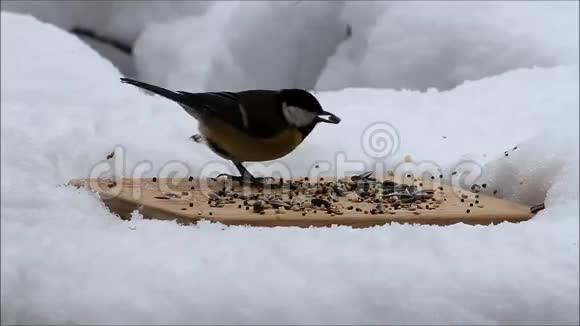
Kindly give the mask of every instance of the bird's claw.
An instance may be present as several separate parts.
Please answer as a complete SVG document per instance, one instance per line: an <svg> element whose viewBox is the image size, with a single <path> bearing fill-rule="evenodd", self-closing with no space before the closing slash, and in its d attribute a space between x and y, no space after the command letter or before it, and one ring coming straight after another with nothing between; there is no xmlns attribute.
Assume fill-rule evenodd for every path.
<svg viewBox="0 0 580 326"><path fill-rule="evenodd" d="M275 178L271 177L261 177L245 176L247 177L241 176L237 176L226 173L220 173L220 174L215 177L216 178L210 178L215 181L216 181L221 177L225 176L227 180L236 181L242 184L250 184L254 186L258 186L262 187L266 186L265 180L268 179L275 180ZM268 185L272 185L274 184L270 184Z"/></svg>
<svg viewBox="0 0 580 326"><path fill-rule="evenodd" d="M375 180L377 179L369 177L373 174L373 171L369 171L356 175L355 175L351 177L351 180L355 182L358 181L367 181L365 180L373 181L377 181Z"/></svg>

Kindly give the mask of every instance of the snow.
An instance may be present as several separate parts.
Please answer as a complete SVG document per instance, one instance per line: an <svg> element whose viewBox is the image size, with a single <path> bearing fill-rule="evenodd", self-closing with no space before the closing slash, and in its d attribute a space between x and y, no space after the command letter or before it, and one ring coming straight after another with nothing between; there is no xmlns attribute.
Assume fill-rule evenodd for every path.
<svg viewBox="0 0 580 326"><path fill-rule="evenodd" d="M280 2L252 1L240 2L216 2L204 16L192 16L173 21L150 24L143 32L135 44L136 65L142 79L171 87L185 87L204 90L221 89L238 90L252 88L266 88L270 89L300 87L312 89L327 60L344 36L345 26L338 18L343 2Z"/></svg>
<svg viewBox="0 0 580 326"><path fill-rule="evenodd" d="M322 2L317 1L263 2L217 2L203 16L193 16L151 24L143 30L135 45L137 71L142 79L171 87L192 87L199 90L296 87L321 90L338 90L349 87L363 87L425 90L429 88L450 89L467 80L476 80L518 68L539 66L548 67L578 63L578 2L524 2L430 1Z"/></svg>
<svg viewBox="0 0 580 326"><path fill-rule="evenodd" d="M425 90L432 87L441 90L452 89L466 80L477 80L519 68L548 67L578 63L579 16L580 8L577 1L286 1L66 1L2 1L2 10L33 14L42 20L64 28L82 27L134 47L134 56L124 55L106 45L91 43L94 48L114 63L124 74L169 87L185 87L198 90L296 87L320 90L339 90L350 87Z"/></svg>
<svg viewBox="0 0 580 326"><path fill-rule="evenodd" d="M1 23L1 250L1 320L3 324L61 323L72 324L192 324L372 324L579 324L578 93L578 64L513 70L476 81L466 82L451 91L404 91L356 88L316 93L325 108L344 119L339 125L322 125L294 152L278 162L296 174L308 173L315 162L330 163L332 172L342 152L347 162L372 167L395 168L403 156L410 153L416 163L434 161L446 174L466 162L482 169L478 181L497 187L502 197L530 204L545 201L547 207L529 222L494 226L457 225L442 227L397 224L366 229L335 228L267 228L233 227L205 223L187 228L168 221L146 221L137 216L128 223L112 215L93 193L64 186L69 179L90 176L114 147L125 157L115 174L155 176L174 162L187 169L186 174L212 173L206 168L233 169L203 145L194 144L187 138L196 131L197 124L176 105L118 82L119 70L72 34L31 17L2 12ZM374 121L383 121L394 129L385 129L398 145L382 144L397 150L387 160L370 158L361 146L361 135ZM251 164L251 171L260 170L260 164Z"/></svg>
<svg viewBox="0 0 580 326"><path fill-rule="evenodd" d="M341 44L335 54L331 57L317 84L318 90L340 89L346 87L364 87L426 89L432 87L440 89L451 89L465 80L476 80L521 67L548 66L576 63L579 55L578 40L579 3L575 1L536 1L384 1L371 4L360 2L347 2L341 17L352 26L352 37Z"/></svg>

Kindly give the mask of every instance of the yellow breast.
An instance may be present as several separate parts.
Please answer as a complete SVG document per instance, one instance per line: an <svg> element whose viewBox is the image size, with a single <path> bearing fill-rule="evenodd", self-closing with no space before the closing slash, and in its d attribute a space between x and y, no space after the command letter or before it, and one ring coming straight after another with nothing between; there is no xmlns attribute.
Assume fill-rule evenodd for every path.
<svg viewBox="0 0 580 326"><path fill-rule="evenodd" d="M262 161L274 160L282 157L293 151L303 140L302 135L297 129L285 129L274 137L268 139L254 138L238 130L231 126L220 121L212 121L204 124L200 124L200 132L208 140L216 144L233 158L241 162Z"/></svg>

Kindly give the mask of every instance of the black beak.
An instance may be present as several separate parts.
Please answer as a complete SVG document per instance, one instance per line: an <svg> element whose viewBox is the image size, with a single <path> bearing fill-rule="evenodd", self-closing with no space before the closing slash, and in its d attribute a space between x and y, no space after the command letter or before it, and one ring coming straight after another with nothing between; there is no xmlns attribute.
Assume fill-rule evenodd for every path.
<svg viewBox="0 0 580 326"><path fill-rule="evenodd" d="M333 114L325 111L323 111L319 113L318 120L320 122L330 123L334 124L338 124L341 120L340 118ZM328 116L328 118L323 118L320 116Z"/></svg>

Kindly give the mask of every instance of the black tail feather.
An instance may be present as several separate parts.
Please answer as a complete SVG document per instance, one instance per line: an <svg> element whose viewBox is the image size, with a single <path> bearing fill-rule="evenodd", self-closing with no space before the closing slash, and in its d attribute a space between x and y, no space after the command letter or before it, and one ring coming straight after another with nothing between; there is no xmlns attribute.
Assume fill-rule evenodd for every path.
<svg viewBox="0 0 580 326"><path fill-rule="evenodd" d="M129 84L146 90L181 104L184 104L184 100L183 95L161 87L149 84L135 80L127 78L120 78L121 82Z"/></svg>

